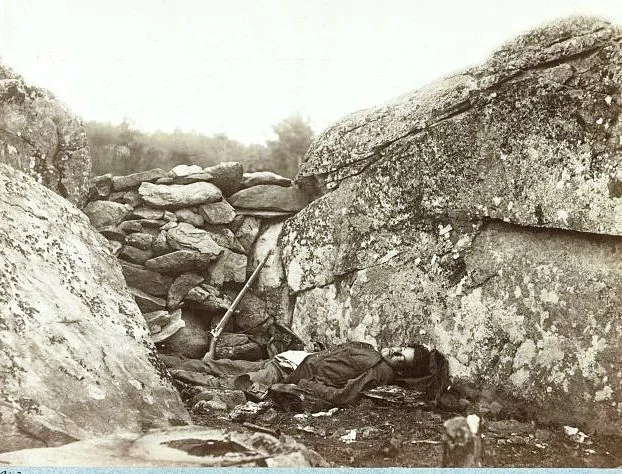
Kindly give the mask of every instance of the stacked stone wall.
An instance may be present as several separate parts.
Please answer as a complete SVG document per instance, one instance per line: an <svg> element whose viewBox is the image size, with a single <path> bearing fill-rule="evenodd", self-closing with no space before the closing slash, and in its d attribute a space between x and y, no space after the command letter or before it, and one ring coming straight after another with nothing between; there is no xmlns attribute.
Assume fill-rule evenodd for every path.
<svg viewBox="0 0 622 474"><path fill-rule="evenodd" d="M128 285L150 329L152 338L162 352L201 358L209 348L211 328L220 320L254 269L269 251L273 250L257 281L238 307L218 344L217 356L256 359L270 354L271 348L282 349L275 341L283 339L281 324L289 322L289 300L276 241L285 220L307 205L307 196L286 178L270 172L245 173L240 162L226 162L210 168L182 164L169 171L155 169L124 176L103 175L91 179L88 202L84 209L92 224L108 241L111 252L117 257Z"/></svg>

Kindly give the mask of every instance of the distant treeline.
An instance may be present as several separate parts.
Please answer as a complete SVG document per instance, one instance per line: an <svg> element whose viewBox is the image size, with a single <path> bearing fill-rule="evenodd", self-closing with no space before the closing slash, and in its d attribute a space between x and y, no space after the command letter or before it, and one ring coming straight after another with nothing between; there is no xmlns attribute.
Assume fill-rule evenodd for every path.
<svg viewBox="0 0 622 474"><path fill-rule="evenodd" d="M298 115L293 115L272 127L278 139L261 144L244 145L221 134L211 136L177 131L172 133L156 132L149 134L137 130L127 120L118 125L91 121L85 123L92 156L92 176L109 173L123 175L155 168L170 169L179 164L196 164L203 167L212 166L224 161L237 161L243 163L245 171L272 171L288 177L295 176L299 165L313 138L313 131L308 122Z"/></svg>

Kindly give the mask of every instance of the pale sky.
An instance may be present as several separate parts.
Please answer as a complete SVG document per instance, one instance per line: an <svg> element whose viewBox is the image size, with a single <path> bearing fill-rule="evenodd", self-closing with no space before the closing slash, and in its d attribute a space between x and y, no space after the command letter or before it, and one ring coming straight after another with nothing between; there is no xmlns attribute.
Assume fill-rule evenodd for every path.
<svg viewBox="0 0 622 474"><path fill-rule="evenodd" d="M426 0L155 0L0 0L0 59L32 83L47 88L85 120L120 122L125 117L145 131L180 129L208 134L223 133L244 143L261 142L271 137L271 126L294 112L308 118L318 132L330 123L351 112L390 100L448 73L482 61L503 42L524 31L555 18L576 14L598 15L622 25L622 0Z"/></svg>

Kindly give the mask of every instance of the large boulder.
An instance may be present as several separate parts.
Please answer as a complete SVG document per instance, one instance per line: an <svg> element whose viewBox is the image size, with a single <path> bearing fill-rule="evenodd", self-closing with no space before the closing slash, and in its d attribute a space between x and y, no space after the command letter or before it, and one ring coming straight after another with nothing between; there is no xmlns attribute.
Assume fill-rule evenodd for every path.
<svg viewBox="0 0 622 474"><path fill-rule="evenodd" d="M67 201L40 185L23 173L5 165L0 166L0 309L0 451L65 444L78 439L126 431L139 432L146 428L189 422L189 417L157 356L144 320L125 284L121 270L114 257L106 250L105 239L91 227L86 216Z"/></svg>
<svg viewBox="0 0 622 474"><path fill-rule="evenodd" d="M504 45L485 63L441 80L387 104L351 115L328 128L311 146L297 178L298 183L322 196L285 223L280 242L288 285L296 297L292 328L307 340L317 339L332 343L352 339L367 341L379 346L417 340L439 348L448 357L453 378L482 386L490 385L527 401L535 416L565 423L583 423L599 431L619 431L622 424L622 321L620 252L622 248L622 210L621 123L622 47L619 29L597 19L572 18L534 30Z"/></svg>
<svg viewBox="0 0 622 474"><path fill-rule="evenodd" d="M80 120L75 116L49 92L26 84L22 78L4 66L0 65L0 161L22 171L78 206L83 206L89 191L89 176L91 168L90 154L85 130Z"/></svg>

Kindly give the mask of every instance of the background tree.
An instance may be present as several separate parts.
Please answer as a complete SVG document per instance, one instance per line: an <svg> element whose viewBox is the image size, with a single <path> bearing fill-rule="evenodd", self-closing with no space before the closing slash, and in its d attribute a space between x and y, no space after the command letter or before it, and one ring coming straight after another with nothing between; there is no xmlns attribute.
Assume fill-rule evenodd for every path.
<svg viewBox="0 0 622 474"><path fill-rule="evenodd" d="M268 164L272 171L279 170L278 173L291 178L295 176L304 157L314 137L314 133L308 121L304 119L298 114L287 117L272 128L277 136L277 141L268 141Z"/></svg>
<svg viewBox="0 0 622 474"><path fill-rule="evenodd" d="M273 126L277 139L266 144L257 144L245 145L230 139L223 134L208 136L193 132L187 133L177 129L172 134L159 131L149 134L139 131L127 119L118 125L91 121L84 123L91 149L93 176L108 173L123 175L159 167L168 170L179 164L194 164L204 167L212 166L224 161L237 161L242 163L246 171L270 171L290 177L295 176L299 165L313 137L313 132L309 124L298 115L294 115Z"/></svg>

